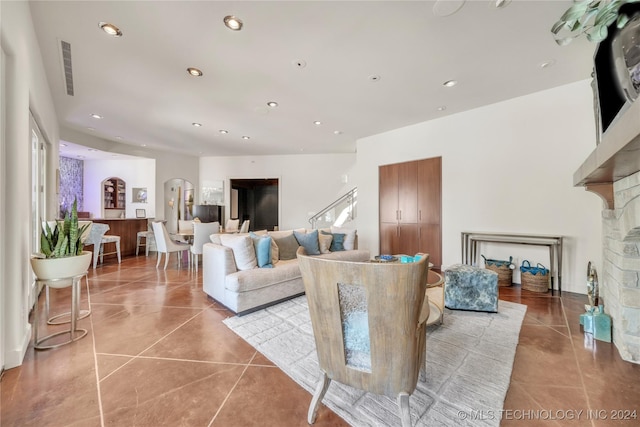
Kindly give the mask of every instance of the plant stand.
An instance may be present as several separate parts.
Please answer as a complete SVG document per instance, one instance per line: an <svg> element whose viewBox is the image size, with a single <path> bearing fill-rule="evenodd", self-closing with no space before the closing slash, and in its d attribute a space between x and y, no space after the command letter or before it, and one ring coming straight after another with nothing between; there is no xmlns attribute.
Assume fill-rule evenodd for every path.
<svg viewBox="0 0 640 427"><path fill-rule="evenodd" d="M57 288L72 287L72 292L70 318L70 328L66 331L62 331L40 338L38 334L39 318L39 303L36 303L34 314L34 348L37 350L44 350L56 348L76 341L86 336L88 330L77 328L77 322L79 319L79 306L80 284L83 277L87 274L83 273L78 275L70 277L56 279L36 280L37 294L39 294L43 286ZM44 345L45 342L55 337L69 333L69 339L65 341L50 345ZM55 316L47 321L52 320L60 316Z"/></svg>
<svg viewBox="0 0 640 427"><path fill-rule="evenodd" d="M67 312L55 315L56 316L49 317L50 307L50 301L49 294L50 286L46 286L45 293L46 291L45 307L47 315L47 324L52 325L58 325L68 323L70 322L70 318L67 320L57 320L63 317L70 316L71 316L71 311ZM87 293L88 305L88 309L80 309L80 300L81 290L79 290L77 301L78 304L77 309L77 320L81 320L87 317L91 314L91 310L89 290L88 274L86 272L83 276L85 280Z"/></svg>

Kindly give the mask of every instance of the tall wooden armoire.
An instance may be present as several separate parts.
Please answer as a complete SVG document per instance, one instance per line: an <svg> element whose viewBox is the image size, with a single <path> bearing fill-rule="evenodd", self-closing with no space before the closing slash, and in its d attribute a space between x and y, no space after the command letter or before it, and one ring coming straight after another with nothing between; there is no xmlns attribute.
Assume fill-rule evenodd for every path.
<svg viewBox="0 0 640 427"><path fill-rule="evenodd" d="M435 269L440 269L442 263L441 224L441 157L432 158L388 165L379 166L379 188L380 254L403 254L412 255L418 252L429 253L431 262Z"/></svg>

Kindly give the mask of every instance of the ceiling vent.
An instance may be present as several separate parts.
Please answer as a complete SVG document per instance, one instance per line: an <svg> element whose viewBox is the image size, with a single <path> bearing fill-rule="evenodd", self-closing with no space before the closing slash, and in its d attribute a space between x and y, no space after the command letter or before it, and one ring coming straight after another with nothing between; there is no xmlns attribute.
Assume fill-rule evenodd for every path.
<svg viewBox="0 0 640 427"><path fill-rule="evenodd" d="M71 47L70 43L61 40L61 45L62 61L64 77L66 87L66 91L67 95L74 96L73 78L72 69L71 51Z"/></svg>

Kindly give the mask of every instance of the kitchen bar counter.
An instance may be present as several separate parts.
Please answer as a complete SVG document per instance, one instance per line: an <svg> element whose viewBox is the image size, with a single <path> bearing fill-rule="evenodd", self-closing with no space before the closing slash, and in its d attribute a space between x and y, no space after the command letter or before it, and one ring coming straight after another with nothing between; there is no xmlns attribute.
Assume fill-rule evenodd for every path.
<svg viewBox="0 0 640 427"><path fill-rule="evenodd" d="M140 231L147 231L147 218L115 218L111 219L91 218L90 220L96 223L101 223L109 225L110 228L105 235L115 235L120 236L121 243L120 244L121 248L120 249L122 257L134 256L135 254L137 234ZM115 254L111 254L109 255L105 255L105 261L117 258ZM104 252L112 252L116 249L111 247L106 247Z"/></svg>

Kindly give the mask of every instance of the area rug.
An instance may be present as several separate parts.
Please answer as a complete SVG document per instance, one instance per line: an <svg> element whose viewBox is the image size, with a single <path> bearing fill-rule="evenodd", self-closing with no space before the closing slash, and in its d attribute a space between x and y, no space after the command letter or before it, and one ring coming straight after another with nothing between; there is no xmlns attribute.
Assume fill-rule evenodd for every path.
<svg viewBox="0 0 640 427"><path fill-rule="evenodd" d="M427 332L427 364L426 381L420 381L410 399L412 426L498 426L510 378L521 326L526 310L524 305L499 300L499 313L485 313L445 310L443 324L429 326ZM320 377L320 373L306 297L302 296L244 316L228 318L223 323L264 355L312 395ZM352 426L397 426L401 425L396 399L364 392L332 381L322 402Z"/></svg>

